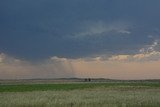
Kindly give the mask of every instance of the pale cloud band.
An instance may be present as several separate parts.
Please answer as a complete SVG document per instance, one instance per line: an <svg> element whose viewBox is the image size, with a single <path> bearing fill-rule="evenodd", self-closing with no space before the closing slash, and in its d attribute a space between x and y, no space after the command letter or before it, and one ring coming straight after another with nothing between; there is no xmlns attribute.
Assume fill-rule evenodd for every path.
<svg viewBox="0 0 160 107"><path fill-rule="evenodd" d="M128 35L132 32L129 31L129 29L131 26L132 25L126 22L120 21L110 23L106 23L102 21L98 21L96 22L87 22L78 27L78 29L83 29L82 31L74 33L75 34L70 37L77 38L93 37L98 37L103 35L107 36L111 35L108 33L117 33L121 34Z"/></svg>
<svg viewBox="0 0 160 107"><path fill-rule="evenodd" d="M142 61L140 62L151 61L159 61L160 59L160 52L152 51L154 52L146 53L142 54L141 52L141 54L129 55L116 55L109 58L109 61L125 61L130 62L128 61L134 62L132 61L136 62L134 61L138 62Z"/></svg>
<svg viewBox="0 0 160 107"><path fill-rule="evenodd" d="M25 61L8 56L4 54L0 54L0 79L19 79L40 78L66 78L77 77L84 78L88 77L93 78L99 78L120 79L156 79L160 78L160 71L159 73L160 68L159 63L160 65L160 52L152 51L154 52L147 53L141 54L143 53L132 55L115 55L110 57L106 59L102 59L104 58L100 56L99 57L89 58L92 60L88 60L88 58L70 59L66 58L52 57L44 61L35 63Z"/></svg>

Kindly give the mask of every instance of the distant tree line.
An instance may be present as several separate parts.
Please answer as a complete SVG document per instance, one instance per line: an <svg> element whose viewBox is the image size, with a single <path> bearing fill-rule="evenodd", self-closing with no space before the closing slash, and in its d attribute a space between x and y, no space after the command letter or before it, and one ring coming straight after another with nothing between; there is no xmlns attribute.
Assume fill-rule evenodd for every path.
<svg viewBox="0 0 160 107"><path fill-rule="evenodd" d="M85 78L84 81L87 82L91 82L91 78Z"/></svg>

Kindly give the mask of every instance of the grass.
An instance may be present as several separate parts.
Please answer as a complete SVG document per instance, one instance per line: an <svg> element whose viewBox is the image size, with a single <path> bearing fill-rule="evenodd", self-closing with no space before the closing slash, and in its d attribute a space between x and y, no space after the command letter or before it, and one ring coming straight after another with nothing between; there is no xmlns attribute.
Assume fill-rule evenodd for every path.
<svg viewBox="0 0 160 107"><path fill-rule="evenodd" d="M115 86L115 88L120 87L118 88L123 87L129 87L144 88L142 87L149 88L158 88L160 87L160 83L158 82L110 82L106 83L75 83L59 84L27 84L11 85L0 85L0 92L17 92L34 91L40 91L55 90L53 91L58 90L67 90L84 89L90 88L105 87L110 87L114 88Z"/></svg>
<svg viewBox="0 0 160 107"><path fill-rule="evenodd" d="M106 83L78 83L56 84L34 84L4 85L0 85L0 107L159 107L160 105L160 83L158 82L108 82Z"/></svg>

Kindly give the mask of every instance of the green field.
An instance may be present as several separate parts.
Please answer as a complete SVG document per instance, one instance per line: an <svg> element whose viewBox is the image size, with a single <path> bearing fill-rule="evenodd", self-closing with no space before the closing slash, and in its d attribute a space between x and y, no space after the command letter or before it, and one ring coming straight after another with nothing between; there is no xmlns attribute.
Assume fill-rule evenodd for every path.
<svg viewBox="0 0 160 107"><path fill-rule="evenodd" d="M0 107L160 107L160 83L158 82L108 82L102 83L94 82L88 83L82 82L76 83L65 83L43 84L13 84L15 85L10 84L6 84L0 85Z"/></svg>

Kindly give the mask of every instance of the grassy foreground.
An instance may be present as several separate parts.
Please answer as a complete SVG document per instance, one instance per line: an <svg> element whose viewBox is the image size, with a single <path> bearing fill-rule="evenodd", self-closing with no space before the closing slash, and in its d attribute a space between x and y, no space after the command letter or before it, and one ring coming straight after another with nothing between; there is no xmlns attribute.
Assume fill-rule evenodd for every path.
<svg viewBox="0 0 160 107"><path fill-rule="evenodd" d="M114 83L110 82L112 83L78 83L56 84L41 84L9 85L0 85L0 107L159 107L160 105L160 84L157 82L135 82L131 83L129 82L125 83L119 82Z"/></svg>

